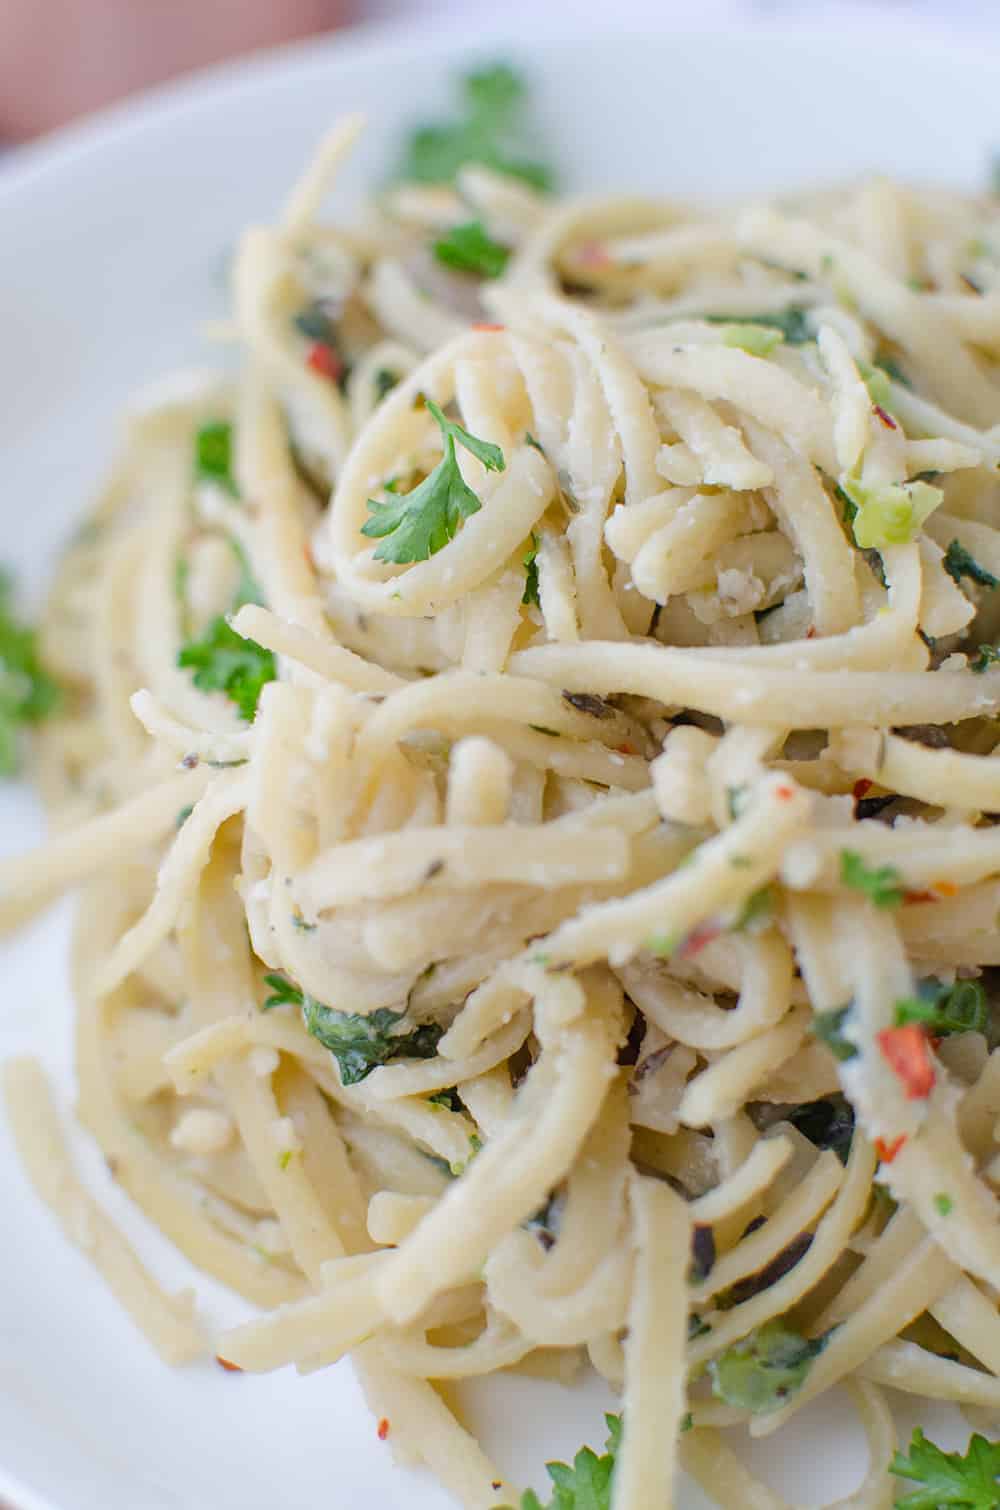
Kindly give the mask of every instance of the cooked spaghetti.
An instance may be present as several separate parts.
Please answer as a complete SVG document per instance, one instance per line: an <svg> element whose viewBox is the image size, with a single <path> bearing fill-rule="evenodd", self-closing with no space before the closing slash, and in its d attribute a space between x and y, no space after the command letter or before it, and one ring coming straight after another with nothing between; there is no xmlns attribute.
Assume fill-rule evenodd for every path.
<svg viewBox="0 0 1000 1510"><path fill-rule="evenodd" d="M868 1476L842 1507L890 1507L894 1432L882 1385L996 1414L1000 1405L1000 1026L992 1000L1000 907L1000 651L1000 213L996 202L883 182L724 211L635 198L553 200L502 163L460 166L454 181L392 188L350 228L319 218L333 174L357 132L353 121L335 130L275 224L246 232L233 271L238 375L179 387L135 411L105 496L60 568L43 633L44 660L68 690L37 757L59 829L40 851L3 864L0 916L9 924L83 883L74 962L81 1116L128 1193L194 1264L267 1310L207 1346L241 1369L323 1368L350 1352L393 1450L430 1468L461 1505L486 1509L520 1499L434 1385L516 1367L564 1379L593 1366L622 1394L609 1503L617 1510L671 1506L681 1466L723 1507L782 1507L718 1435L734 1423L769 1435L823 1390L847 1381L870 1440ZM29 1065L9 1071L10 1110L29 1168L165 1356L183 1360L199 1346L190 1301L166 1298L71 1176Z"/></svg>

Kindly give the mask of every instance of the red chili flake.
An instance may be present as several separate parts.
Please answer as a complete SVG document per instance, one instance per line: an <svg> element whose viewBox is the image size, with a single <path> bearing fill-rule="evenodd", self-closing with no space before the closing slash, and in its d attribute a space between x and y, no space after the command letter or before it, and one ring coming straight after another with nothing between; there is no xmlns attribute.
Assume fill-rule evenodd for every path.
<svg viewBox="0 0 1000 1510"><path fill-rule="evenodd" d="M615 748L615 753L616 753L626 756L633 756L637 753L634 748L627 742Z"/></svg>
<svg viewBox="0 0 1000 1510"><path fill-rule="evenodd" d="M886 1029L877 1034L876 1039L881 1053L905 1088L907 1100L923 1100L929 1096L935 1084L935 1070L926 1031L919 1023L909 1023L901 1026Z"/></svg>
<svg viewBox="0 0 1000 1510"><path fill-rule="evenodd" d="M908 905L916 904L937 903L940 899L935 893L929 890L906 890L903 896L904 903Z"/></svg>
<svg viewBox="0 0 1000 1510"><path fill-rule="evenodd" d="M886 428L894 430L898 428L896 421L889 415L881 405L875 404L873 407L874 412Z"/></svg>
<svg viewBox="0 0 1000 1510"><path fill-rule="evenodd" d="M322 342L316 342L311 346L306 359L308 368L335 383L340 381L344 371L343 362L335 350L327 344Z"/></svg>
<svg viewBox="0 0 1000 1510"><path fill-rule="evenodd" d="M949 898L956 896L959 890L958 885L950 880L940 879L931 883L934 891L938 897Z"/></svg>
<svg viewBox="0 0 1000 1510"><path fill-rule="evenodd" d="M891 1163L902 1149L908 1140L904 1134L888 1142L880 1138L875 1139L874 1147L880 1162L887 1164Z"/></svg>
<svg viewBox="0 0 1000 1510"><path fill-rule="evenodd" d="M791 787L782 785L775 788L775 795L778 800L783 801L791 801L794 797L794 791Z"/></svg>
<svg viewBox="0 0 1000 1510"><path fill-rule="evenodd" d="M472 326L473 330L485 332L502 332L505 328L503 323L483 322L475 322Z"/></svg>
<svg viewBox="0 0 1000 1510"><path fill-rule="evenodd" d="M577 260L583 266L594 269L607 268L613 265L612 259L603 245L598 242L591 241L581 245L577 253Z"/></svg>
<svg viewBox="0 0 1000 1510"><path fill-rule="evenodd" d="M241 1367L216 1354L216 1361L226 1372L244 1372Z"/></svg>
<svg viewBox="0 0 1000 1510"><path fill-rule="evenodd" d="M390 1428L390 1423L388 1419L383 1418L378 1421L377 1434L379 1441L385 1441L389 1434Z"/></svg>
<svg viewBox="0 0 1000 1510"><path fill-rule="evenodd" d="M852 795L855 802L860 801L872 787L874 783L870 780L866 778L861 778L855 782L852 791Z"/></svg>
<svg viewBox="0 0 1000 1510"><path fill-rule="evenodd" d="M815 626L810 626L807 632L806 637L807 640L812 640L816 638L817 634Z"/></svg>
<svg viewBox="0 0 1000 1510"><path fill-rule="evenodd" d="M676 952L677 958L691 958L698 954L709 944L719 937L723 930L716 922L706 922L695 927L684 939Z"/></svg>

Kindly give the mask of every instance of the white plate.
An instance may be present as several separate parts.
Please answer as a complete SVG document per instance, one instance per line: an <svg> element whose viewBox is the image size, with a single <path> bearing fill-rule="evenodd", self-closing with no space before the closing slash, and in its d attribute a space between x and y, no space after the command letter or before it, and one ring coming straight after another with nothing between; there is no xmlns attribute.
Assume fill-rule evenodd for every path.
<svg viewBox="0 0 1000 1510"><path fill-rule="evenodd" d="M174 88L16 157L0 171L0 481L4 528L2 552L37 588L113 446L116 411L136 387L199 356L198 321L222 308L220 268L241 225L271 213L318 135L340 111L363 109L372 127L342 183L347 201L382 174L406 121L447 107L449 81L470 54L513 56L533 77L543 130L570 184L713 193L755 190L875 169L976 185L1000 136L996 107L996 55L914 39L860 20L845 33L755 30L632 38L561 33L485 41L454 24L447 35L362 34L284 52ZM442 1509L449 1501L424 1478L393 1469L346 1366L301 1381L292 1371L258 1379L225 1374L212 1363L172 1374L157 1361L29 1191L0 1124L0 1489L18 1510L294 1510L309 1506ZM469 1417L505 1468L542 1486L541 1462L603 1440L600 1411L608 1402L596 1385L572 1393L508 1378L468 1390ZM71 1007L66 977L67 913L62 910L4 947L0 1052L39 1051L71 1095ZM824 1401L780 1440L754 1452L755 1465L786 1495L812 1505L851 1491L863 1471L864 1446L847 1410ZM127 1206L84 1137L74 1136L89 1176L160 1276L173 1287L194 1281L187 1264ZM0 826L5 850L17 850L41 833L40 817L27 791L0 790ZM209 1317L229 1320L245 1313L243 1305L199 1276L195 1281ZM705 1504L692 1489L682 1496L685 1510Z"/></svg>

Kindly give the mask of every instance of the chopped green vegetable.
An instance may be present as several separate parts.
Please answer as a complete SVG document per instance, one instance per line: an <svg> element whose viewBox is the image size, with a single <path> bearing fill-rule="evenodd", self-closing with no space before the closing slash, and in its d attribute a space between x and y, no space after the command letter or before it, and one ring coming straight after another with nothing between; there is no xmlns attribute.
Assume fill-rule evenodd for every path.
<svg viewBox="0 0 1000 1510"><path fill-rule="evenodd" d="M13 614L13 577L0 568L0 776L10 776L17 771L20 732L24 726L37 724L54 711L60 699L60 690L56 682L44 669L39 658L35 631L17 620Z"/></svg>
<svg viewBox="0 0 1000 1510"><path fill-rule="evenodd" d="M544 448L536 437L530 432L526 431L524 438L525 443L537 451L543 456L547 455Z"/></svg>
<svg viewBox="0 0 1000 1510"><path fill-rule="evenodd" d="M426 399L427 407L441 431L444 447L442 459L430 474L412 491L381 502L369 499L367 506L372 517L362 527L362 534L382 540L374 553L376 559L394 563L406 563L426 560L446 545L456 534L461 521L481 509L480 500L463 479L456 456L456 442L478 458L489 471L504 471L505 460L499 447L471 435L456 422L448 420L433 400Z"/></svg>
<svg viewBox="0 0 1000 1510"><path fill-rule="evenodd" d="M553 175L547 166L521 155L530 145L530 124L523 111L526 91L522 78L506 64L500 63L472 72L462 80L462 113L452 122L425 125L416 129L409 139L398 175L400 179L428 183L452 183L463 166L475 163L523 181L543 193L553 187Z"/></svg>
<svg viewBox="0 0 1000 1510"><path fill-rule="evenodd" d="M901 876L894 866L888 865L872 868L867 865L861 855L851 850L842 850L840 854L840 879L845 886L861 892L878 908L894 908L902 904L904 894L904 887Z"/></svg>
<svg viewBox="0 0 1000 1510"><path fill-rule="evenodd" d="M956 538L950 542L945 553L943 561L944 569L956 584L960 584L962 578L967 577L978 585L991 589L1000 586L1000 579L978 563Z"/></svg>
<svg viewBox="0 0 1000 1510"><path fill-rule="evenodd" d="M197 480L213 482L234 496L239 496L238 489L232 474L232 425L227 422L213 422L203 426L197 431L195 439L195 475Z"/></svg>
<svg viewBox="0 0 1000 1510"><path fill-rule="evenodd" d="M768 884L753 892L747 900L734 926L735 931L761 932L772 920L777 902L777 891L773 885Z"/></svg>
<svg viewBox="0 0 1000 1510"><path fill-rule="evenodd" d="M936 1209L941 1216L945 1217L951 1214L954 1204L952 1198L945 1193L937 1193L933 1199L933 1203Z"/></svg>
<svg viewBox="0 0 1000 1510"><path fill-rule="evenodd" d="M881 369L891 381L899 384L907 388L912 388L912 385L894 357L883 351L877 354L877 368Z"/></svg>
<svg viewBox="0 0 1000 1510"><path fill-rule="evenodd" d="M531 539L532 545L522 558L522 563L525 569L526 577L522 601L526 605L540 606L539 581L537 560L539 541L536 533L532 532Z"/></svg>
<svg viewBox="0 0 1000 1510"><path fill-rule="evenodd" d="M891 395L889 378L887 373L878 366L873 366L864 362L859 362L858 367L873 403L885 408L889 403Z"/></svg>
<svg viewBox="0 0 1000 1510"><path fill-rule="evenodd" d="M279 1168L283 1171L287 1170L293 1156L293 1150L288 1148L280 1152L277 1160Z"/></svg>
<svg viewBox="0 0 1000 1510"><path fill-rule="evenodd" d="M714 314L704 317L710 322L737 326L766 327L780 332L785 342L790 345L801 345L815 340L815 334L807 318L808 312L801 306L793 305L782 311L754 314L748 318L722 314Z"/></svg>
<svg viewBox="0 0 1000 1510"><path fill-rule="evenodd" d="M455 1113L463 1113L464 1107L456 1088L451 1087L430 1095L427 1099L430 1103L444 1108Z"/></svg>
<svg viewBox="0 0 1000 1510"><path fill-rule="evenodd" d="M338 1063L342 1085L349 1086L364 1080L376 1067L398 1058L428 1059L434 1057L443 1030L438 1024L422 1024L407 1032L395 1034L391 1031L406 1014L383 1007L367 1015L344 1013L320 1003L280 974L272 973L263 977L273 992L264 1003L264 1011L289 1003L300 1008L307 1031L332 1053Z"/></svg>
<svg viewBox="0 0 1000 1510"><path fill-rule="evenodd" d="M897 1510L941 1510L945 1507L958 1507L962 1510L998 1510L1000 1503L1000 1443L991 1443L978 1433L972 1436L965 1454L945 1452L926 1438L921 1428L914 1430L906 1457L897 1451L890 1465L890 1473L925 1486L896 1499Z"/></svg>
<svg viewBox="0 0 1000 1510"><path fill-rule="evenodd" d="M757 1328L709 1363L714 1394L728 1403L756 1414L764 1414L777 1409L802 1386L814 1360L823 1350L827 1338L807 1339L779 1320L773 1320Z"/></svg>
<svg viewBox="0 0 1000 1510"><path fill-rule="evenodd" d="M919 996L896 1001L894 1012L894 1025L899 1026L914 1022L925 1024L931 1037L941 1037L973 1031L986 1033L990 1020L990 1012L984 988L979 982L971 980L958 980L950 987L942 985L936 978L930 977L919 984Z"/></svg>
<svg viewBox="0 0 1000 1510"><path fill-rule="evenodd" d="M554 1497L544 1507L533 1489L522 1494L520 1510L610 1510L615 1463L622 1441L623 1425L621 1416L605 1415L609 1432L604 1455L600 1457L589 1447L584 1447L576 1454L572 1466L558 1462L546 1463L546 1470L555 1487Z"/></svg>
<svg viewBox="0 0 1000 1510"><path fill-rule="evenodd" d="M756 357L767 358L784 340L784 335L781 330L768 325L752 323L736 323L726 327L723 332L723 345L738 348Z"/></svg>
<svg viewBox="0 0 1000 1510"><path fill-rule="evenodd" d="M503 273L510 255L508 248L490 238L482 222L475 220L452 227L448 233L433 243L433 252L437 260L450 267L489 279L497 278Z"/></svg>
<svg viewBox="0 0 1000 1510"><path fill-rule="evenodd" d="M242 718L252 723L263 686L277 677L274 654L253 640L245 639L236 633L224 616L219 616L210 623L201 639L188 641L178 653L178 666L192 670L194 684L202 690L223 692L235 703Z"/></svg>
<svg viewBox="0 0 1000 1510"><path fill-rule="evenodd" d="M186 805L178 811L175 821L175 827L179 830L191 815L193 811L193 805Z"/></svg>
<svg viewBox="0 0 1000 1510"><path fill-rule="evenodd" d="M859 480L845 475L841 480L841 489L854 507L855 513L849 521L858 547L880 549L889 545L909 543L916 538L928 518L944 499L942 490L918 480L900 484L866 485Z"/></svg>
<svg viewBox="0 0 1000 1510"><path fill-rule="evenodd" d="M827 1046L839 1061L845 1062L856 1057L859 1051L854 1043L845 1036L844 1028L852 1009L851 1004L843 1007L815 1013L811 1025L811 1030L815 1036Z"/></svg>
<svg viewBox="0 0 1000 1510"><path fill-rule="evenodd" d="M338 341L338 332L336 323L332 316L329 300L318 299L309 303L296 313L293 319L294 326L303 337L312 342L319 342L336 350Z"/></svg>
<svg viewBox="0 0 1000 1510"><path fill-rule="evenodd" d="M1000 663L1000 648L987 644L981 644L974 658L970 660L970 670L976 673L983 673L992 666Z"/></svg>

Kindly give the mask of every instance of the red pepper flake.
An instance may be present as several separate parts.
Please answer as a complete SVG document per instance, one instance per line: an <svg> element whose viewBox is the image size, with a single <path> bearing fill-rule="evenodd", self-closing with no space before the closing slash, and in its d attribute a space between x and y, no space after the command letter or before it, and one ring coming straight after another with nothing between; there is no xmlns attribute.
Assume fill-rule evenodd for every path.
<svg viewBox="0 0 1000 1510"><path fill-rule="evenodd" d="M815 626L811 625L808 630L806 636L806 640L814 640L817 636L817 632Z"/></svg>
<svg viewBox="0 0 1000 1510"><path fill-rule="evenodd" d="M891 417L881 405L875 404L873 407L874 412L886 428L894 430L898 428L896 421Z"/></svg>
<svg viewBox="0 0 1000 1510"><path fill-rule="evenodd" d="M794 797L794 789L788 786L783 785L775 788L775 795L778 800L783 801L791 801Z"/></svg>
<svg viewBox="0 0 1000 1510"><path fill-rule="evenodd" d="M904 903L908 905L934 903L938 902L940 899L935 893L929 890L906 890L903 896Z"/></svg>
<svg viewBox="0 0 1000 1510"><path fill-rule="evenodd" d="M307 365L311 370L335 383L339 382L344 372L343 362L335 350L327 344L322 342L316 342L311 346L306 359Z"/></svg>
<svg viewBox="0 0 1000 1510"><path fill-rule="evenodd" d="M226 1372L244 1372L241 1367L216 1354L216 1361Z"/></svg>
<svg viewBox="0 0 1000 1510"><path fill-rule="evenodd" d="M501 323L485 322L475 322L472 326L473 330L484 332L501 332L505 330L505 326Z"/></svg>
<svg viewBox="0 0 1000 1510"><path fill-rule="evenodd" d="M615 748L615 753L616 753L626 756L633 756L637 753L634 748L627 742Z"/></svg>
<svg viewBox="0 0 1000 1510"><path fill-rule="evenodd" d="M388 1419L383 1418L378 1421L377 1434L379 1441L385 1441L389 1434L390 1428L390 1423Z"/></svg>
<svg viewBox="0 0 1000 1510"><path fill-rule="evenodd" d="M698 954L709 944L719 937L723 930L717 923L707 922L697 926L685 937L676 952L676 957L680 959L691 958Z"/></svg>
<svg viewBox="0 0 1000 1510"><path fill-rule="evenodd" d="M874 1148L881 1163L888 1164L893 1162L908 1140L904 1134L888 1142L880 1138L875 1139Z"/></svg>
<svg viewBox="0 0 1000 1510"><path fill-rule="evenodd" d="M866 778L861 778L855 782L852 791L852 795L855 802L862 800L875 783Z"/></svg>
<svg viewBox="0 0 1000 1510"><path fill-rule="evenodd" d="M887 1029L877 1034L876 1040L883 1057L904 1086L908 1100L925 1100L934 1088L936 1075L927 1035L922 1025L914 1022Z"/></svg>

